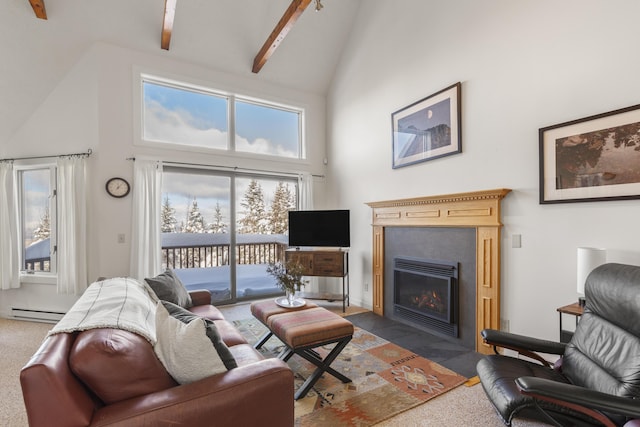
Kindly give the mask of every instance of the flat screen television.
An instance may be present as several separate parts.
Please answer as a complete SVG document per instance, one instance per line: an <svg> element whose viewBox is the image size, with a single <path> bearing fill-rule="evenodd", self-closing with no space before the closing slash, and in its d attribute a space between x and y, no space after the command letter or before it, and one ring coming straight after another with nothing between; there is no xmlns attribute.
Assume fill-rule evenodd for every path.
<svg viewBox="0 0 640 427"><path fill-rule="evenodd" d="M288 222L289 220L289 247L350 247L350 210L309 210L307 211L289 211Z"/></svg>

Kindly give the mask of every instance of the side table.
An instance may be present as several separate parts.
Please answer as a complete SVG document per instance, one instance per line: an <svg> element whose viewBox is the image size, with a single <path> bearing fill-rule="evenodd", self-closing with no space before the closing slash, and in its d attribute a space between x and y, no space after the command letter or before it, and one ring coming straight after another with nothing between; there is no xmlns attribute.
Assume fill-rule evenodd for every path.
<svg viewBox="0 0 640 427"><path fill-rule="evenodd" d="M563 314L575 316L575 321L576 327L580 317L583 313L584 309L585 308L576 303L571 304L557 308L557 312L559 313L559 324L560 342L566 343L570 341L573 335L573 331L563 329Z"/></svg>

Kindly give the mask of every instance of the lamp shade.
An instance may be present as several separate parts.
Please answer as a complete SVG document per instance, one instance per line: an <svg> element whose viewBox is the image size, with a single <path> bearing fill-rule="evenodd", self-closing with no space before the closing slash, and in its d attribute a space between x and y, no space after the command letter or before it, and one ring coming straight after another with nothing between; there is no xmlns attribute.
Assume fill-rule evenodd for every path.
<svg viewBox="0 0 640 427"><path fill-rule="evenodd" d="M585 283L588 276L592 270L606 262L606 250L601 248L579 247L577 250L577 293L584 295Z"/></svg>

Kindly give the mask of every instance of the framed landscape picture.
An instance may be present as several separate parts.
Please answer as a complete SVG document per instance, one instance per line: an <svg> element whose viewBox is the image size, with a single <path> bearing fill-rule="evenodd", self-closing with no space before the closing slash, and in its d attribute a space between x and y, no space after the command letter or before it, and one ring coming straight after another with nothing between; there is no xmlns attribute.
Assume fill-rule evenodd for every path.
<svg viewBox="0 0 640 427"><path fill-rule="evenodd" d="M392 114L392 133L393 169L462 152L461 137L461 85L459 82L397 111Z"/></svg>
<svg viewBox="0 0 640 427"><path fill-rule="evenodd" d="M539 130L540 188L540 203L559 203L607 200L635 199L640 198L640 105L626 108L544 128Z"/></svg>

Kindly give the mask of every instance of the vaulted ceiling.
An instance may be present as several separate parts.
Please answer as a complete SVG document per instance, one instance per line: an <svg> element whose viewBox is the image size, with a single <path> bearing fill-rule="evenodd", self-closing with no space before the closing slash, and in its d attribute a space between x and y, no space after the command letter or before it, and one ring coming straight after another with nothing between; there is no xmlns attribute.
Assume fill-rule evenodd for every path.
<svg viewBox="0 0 640 427"><path fill-rule="evenodd" d="M175 2L175 12L171 29L165 25L165 0L1 0L0 5L0 34L4 40L0 53L0 144L7 140L40 104L71 68L95 42L105 42L174 59L288 87L322 94L326 93L362 0L322 0L323 9L316 13L314 0L166 0L169 15ZM289 26L277 25L288 20ZM258 56L263 47L264 57Z"/></svg>

